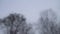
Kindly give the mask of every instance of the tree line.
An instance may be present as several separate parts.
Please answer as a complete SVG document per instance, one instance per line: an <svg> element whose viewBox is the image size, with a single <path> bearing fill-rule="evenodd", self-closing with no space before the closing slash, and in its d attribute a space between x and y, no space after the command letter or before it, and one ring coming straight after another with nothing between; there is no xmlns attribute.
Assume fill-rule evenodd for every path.
<svg viewBox="0 0 60 34"><path fill-rule="evenodd" d="M7 31L7 33L5 34L29 34L32 33L32 25L30 24L31 25L27 24L26 19L24 16L24 15L16 13L12 13L14 14L10 14L2 19L0 17L0 24L2 24L6 27ZM58 22L57 24L57 16L52 9L48 9L50 10L42 11L44 12L40 13L41 14L39 20L39 22L36 22L39 24L37 25L38 27L39 32L38 30L39 34L60 34L60 26ZM31 33L29 33L29 32L30 32Z"/></svg>

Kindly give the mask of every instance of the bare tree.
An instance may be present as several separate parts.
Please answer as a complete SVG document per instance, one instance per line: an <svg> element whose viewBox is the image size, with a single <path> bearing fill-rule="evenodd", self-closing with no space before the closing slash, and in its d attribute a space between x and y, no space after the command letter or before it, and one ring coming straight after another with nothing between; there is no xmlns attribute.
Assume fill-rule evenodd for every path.
<svg viewBox="0 0 60 34"><path fill-rule="evenodd" d="M21 32L18 34L27 34L27 32L31 29L27 26L25 17L21 14L19 14L13 13L15 14L11 14L3 19L3 23L7 28L9 33L6 34L17 34L17 32Z"/></svg>
<svg viewBox="0 0 60 34"><path fill-rule="evenodd" d="M40 31L42 31L41 34L56 34L60 34L60 33L58 33L59 31L59 29L57 28L59 28L57 24L56 25L57 20L56 22L57 19L55 13L50 9L48 10L46 10L46 11L42 13L40 20L40 23L41 27Z"/></svg>

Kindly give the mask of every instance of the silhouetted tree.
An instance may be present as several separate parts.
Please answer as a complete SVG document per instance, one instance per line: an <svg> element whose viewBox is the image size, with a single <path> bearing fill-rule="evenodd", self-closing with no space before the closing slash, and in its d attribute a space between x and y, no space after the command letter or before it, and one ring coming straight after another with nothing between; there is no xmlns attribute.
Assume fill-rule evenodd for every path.
<svg viewBox="0 0 60 34"><path fill-rule="evenodd" d="M21 32L18 34L27 34L27 33L30 29L31 28L27 26L25 17L21 14L19 14L13 13L15 14L11 14L3 19L3 23L7 28L8 30L9 28L8 32L10 32L6 34L17 34L17 32Z"/></svg>
<svg viewBox="0 0 60 34"><path fill-rule="evenodd" d="M59 31L59 29L57 28L59 28L57 24L56 25L57 21L56 22L57 19L55 13L50 9L48 10L47 10L41 14L40 23L41 28L40 31L42 31L41 34L56 34L60 34L60 33L58 33Z"/></svg>

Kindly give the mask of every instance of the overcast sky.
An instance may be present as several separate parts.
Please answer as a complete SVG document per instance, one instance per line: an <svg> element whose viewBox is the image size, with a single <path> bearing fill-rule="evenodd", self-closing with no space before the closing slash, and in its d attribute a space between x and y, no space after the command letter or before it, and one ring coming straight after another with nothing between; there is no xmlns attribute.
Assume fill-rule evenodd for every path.
<svg viewBox="0 0 60 34"><path fill-rule="evenodd" d="M14 13L15 12L24 14L26 16L27 20L31 22L31 21L34 22L38 20L39 15L40 11L45 10L50 8L55 9L59 9L60 4L59 6L59 0L0 0L0 17L3 17L9 14L10 13Z"/></svg>
<svg viewBox="0 0 60 34"><path fill-rule="evenodd" d="M59 1L60 3L60 0L0 0L0 18L5 16L9 14L10 13L15 13L13 12L21 13L26 16L27 20L27 21L32 22L34 22L38 20L39 15L40 11L41 11L51 8L57 11L58 14L60 12L58 12L60 9L59 5L60 7ZM0 29L0 34L2 34L3 33Z"/></svg>

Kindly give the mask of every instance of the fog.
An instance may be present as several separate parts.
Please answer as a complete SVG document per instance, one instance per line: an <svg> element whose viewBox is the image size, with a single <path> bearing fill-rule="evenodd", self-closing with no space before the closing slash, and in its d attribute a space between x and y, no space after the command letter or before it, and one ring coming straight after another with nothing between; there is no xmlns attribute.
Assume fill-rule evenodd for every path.
<svg viewBox="0 0 60 34"><path fill-rule="evenodd" d="M6 15L8 15L10 13L14 13L15 12L24 14L26 16L27 20L31 22L31 21L35 22L33 21L37 21L39 14L41 11L52 8L54 10L58 10L59 11L60 7L59 9L60 5L59 2L60 0L0 0L0 16L3 17ZM59 13L60 12L58 12L58 13Z"/></svg>
<svg viewBox="0 0 60 34"><path fill-rule="evenodd" d="M60 0L0 0L0 18L4 18L5 17L11 13L19 13L23 14L26 18L28 23L36 23L38 20L40 16L40 13L45 10L51 9L58 15L56 16L60 16L59 13L60 15L60 3L59 5L60 1ZM1 30L0 31L1 31L0 34L3 34L3 32L1 32L5 29ZM59 17L58 18L59 20Z"/></svg>

